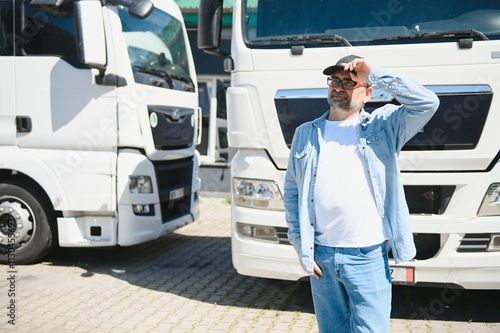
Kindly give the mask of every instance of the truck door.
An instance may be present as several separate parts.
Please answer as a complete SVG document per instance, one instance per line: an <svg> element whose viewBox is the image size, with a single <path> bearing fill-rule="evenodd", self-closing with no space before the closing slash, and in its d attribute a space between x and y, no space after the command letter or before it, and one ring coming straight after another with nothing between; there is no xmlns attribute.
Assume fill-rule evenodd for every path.
<svg viewBox="0 0 500 333"><path fill-rule="evenodd" d="M2 73L2 77L0 81L0 145L15 145L15 115L14 92L14 52L12 40L13 36L13 1L8 1L0 0L0 73Z"/></svg>
<svg viewBox="0 0 500 333"><path fill-rule="evenodd" d="M59 8L56 13L50 6L42 9L30 7L30 1L16 1L16 10L21 18L16 21L15 100L19 125L17 129L17 141L19 148L28 150L40 160L44 161L61 179L73 204L72 209L84 210L114 210L113 200L116 157L117 131L115 87L95 84L97 71L89 68L79 62L75 34L75 26L72 1L67 8Z"/></svg>
<svg viewBox="0 0 500 333"><path fill-rule="evenodd" d="M86 140L93 141L89 138L93 135L100 146L116 146L116 126L109 124L103 128L102 119L115 125L116 110L106 97L112 97L113 88L95 84L95 73L78 61L75 37L74 20L72 9L65 13L54 14L30 7L30 2L16 2L22 18L17 24L16 45L18 49L16 60L16 99L18 116L26 119L26 123L31 122L31 128L21 129L18 133L19 144L25 147L42 148L50 147L68 149L82 149ZM97 138L99 130L101 138Z"/></svg>

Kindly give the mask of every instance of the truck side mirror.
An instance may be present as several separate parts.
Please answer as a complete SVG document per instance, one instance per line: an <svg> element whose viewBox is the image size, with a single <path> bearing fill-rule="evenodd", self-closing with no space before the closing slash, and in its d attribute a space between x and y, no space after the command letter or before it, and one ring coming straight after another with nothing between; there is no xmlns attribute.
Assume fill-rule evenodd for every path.
<svg viewBox="0 0 500 333"><path fill-rule="evenodd" d="M198 48L208 53L220 56L226 57L227 55L219 50L222 26L223 8L223 0L200 0L198 20L198 40L197 44Z"/></svg>
<svg viewBox="0 0 500 333"><path fill-rule="evenodd" d="M134 17L143 19L150 15L154 8L154 4L149 0L132 0L129 7L129 14Z"/></svg>
<svg viewBox="0 0 500 333"><path fill-rule="evenodd" d="M100 1L77 1L75 4L75 19L78 56L81 63L104 71L107 61L104 25L103 24L102 10Z"/></svg>
<svg viewBox="0 0 500 333"><path fill-rule="evenodd" d="M113 5L117 5L115 6L122 5L128 7L128 11L129 15L136 18L143 19L149 16L154 8L154 3L150 0L108 0L107 3ZM40 1L42 0L37 0Z"/></svg>

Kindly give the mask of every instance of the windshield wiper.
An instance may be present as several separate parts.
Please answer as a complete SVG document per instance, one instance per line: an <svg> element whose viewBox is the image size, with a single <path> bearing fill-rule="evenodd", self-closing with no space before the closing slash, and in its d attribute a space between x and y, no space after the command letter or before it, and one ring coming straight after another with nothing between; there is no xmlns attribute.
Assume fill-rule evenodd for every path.
<svg viewBox="0 0 500 333"><path fill-rule="evenodd" d="M254 40L254 42L317 42L323 43L332 42L340 42L347 46L352 46L350 42L345 38L341 36L333 34L327 34L329 35L321 34L316 34L314 35L291 36L285 37L274 37L270 38L258 39Z"/></svg>
<svg viewBox="0 0 500 333"><path fill-rule="evenodd" d="M159 69L136 65L132 65L132 68L142 73L154 75L162 78L166 80L172 90L174 87L172 76L167 72L163 70Z"/></svg>
<svg viewBox="0 0 500 333"><path fill-rule="evenodd" d="M477 37L483 40L490 40L485 34L480 31L473 29L468 30L462 30L440 31L423 33L419 34L409 35L400 35L374 39L373 41L381 41L404 40L423 39L446 38L454 38L473 37Z"/></svg>
<svg viewBox="0 0 500 333"><path fill-rule="evenodd" d="M346 46L352 46L350 42L345 38L339 35L333 34L319 34L317 35L310 35L302 36L298 37L306 41L317 42L330 42L332 41L337 42L341 42Z"/></svg>
<svg viewBox="0 0 500 333"><path fill-rule="evenodd" d="M187 76L178 75L174 74L170 74L170 77L173 79L187 83L192 84L193 84L191 77Z"/></svg>
<svg viewBox="0 0 500 333"><path fill-rule="evenodd" d="M171 78L184 83L184 87L183 85L185 91L194 91L194 83L190 76L185 75L181 75L171 74L170 76Z"/></svg>

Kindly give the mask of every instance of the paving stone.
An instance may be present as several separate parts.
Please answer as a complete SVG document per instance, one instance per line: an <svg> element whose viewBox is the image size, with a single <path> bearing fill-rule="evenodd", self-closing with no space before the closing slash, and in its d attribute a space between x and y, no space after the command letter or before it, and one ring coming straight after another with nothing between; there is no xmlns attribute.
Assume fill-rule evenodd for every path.
<svg viewBox="0 0 500 333"><path fill-rule="evenodd" d="M318 332L308 283L262 279L238 275L231 264L230 219L230 206L226 197L201 196L201 215L199 220L153 242L129 247L105 249L79 249L75 248L57 249L41 263L17 267L16 326L8 324L6 318L7 293L6 266L0 266L0 310L0 332L60 333L101 332L244 333L271 332L307 333ZM454 333L500 333L500 291L460 291L455 301L436 311L424 312L432 306L432 300L440 295L440 289L399 287L394 292L405 296L394 300L391 333L417 333L421 332Z"/></svg>

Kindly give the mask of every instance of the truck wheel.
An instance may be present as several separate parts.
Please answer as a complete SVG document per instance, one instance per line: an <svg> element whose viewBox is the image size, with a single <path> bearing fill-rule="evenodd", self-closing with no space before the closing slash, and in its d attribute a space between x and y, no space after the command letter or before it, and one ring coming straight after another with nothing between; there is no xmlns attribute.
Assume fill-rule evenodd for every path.
<svg viewBox="0 0 500 333"><path fill-rule="evenodd" d="M43 197L35 191L19 182L14 181L11 181L0 184L0 263L12 265L33 263L49 253L55 247L55 234L53 228L53 211L50 206L40 199Z"/></svg>

